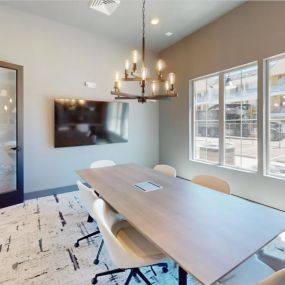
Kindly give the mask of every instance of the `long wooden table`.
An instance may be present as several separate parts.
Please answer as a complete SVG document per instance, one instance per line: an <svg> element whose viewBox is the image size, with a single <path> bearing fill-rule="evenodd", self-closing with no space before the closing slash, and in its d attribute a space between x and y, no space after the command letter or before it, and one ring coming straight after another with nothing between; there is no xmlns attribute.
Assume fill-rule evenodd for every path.
<svg viewBox="0 0 285 285"><path fill-rule="evenodd" d="M233 196L227 195L205 188L182 179L170 177L148 168L134 164L127 164L110 167L80 170L76 172L87 182L115 209L120 213L138 230L180 265L180 284L186 284L186 271L192 275L205 285L213 284L256 252L279 234L285 230L285 214L279 211L250 202ZM135 188L133 184L144 181L151 181L162 186L162 189L151 192L144 192Z"/></svg>

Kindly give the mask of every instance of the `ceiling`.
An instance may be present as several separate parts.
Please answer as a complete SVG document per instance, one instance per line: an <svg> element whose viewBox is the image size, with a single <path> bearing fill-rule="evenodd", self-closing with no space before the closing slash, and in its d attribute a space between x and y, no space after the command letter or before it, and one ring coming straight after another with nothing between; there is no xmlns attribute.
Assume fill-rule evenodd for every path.
<svg viewBox="0 0 285 285"><path fill-rule="evenodd" d="M55 20L59 22L83 29L91 32L104 34L105 36L110 37L136 48L140 46L141 38L141 0L122 0L116 11L110 16L98 12L89 8L90 0L41 0L31 1L27 0L15 1L5 1L1 0L1 5L8 6L19 10ZM158 52L173 44L184 37L221 16L246 1L220 0L146 0L146 22L147 49ZM154 26L150 24L151 17L157 17L161 20L158 25ZM166 31L174 34L169 37L165 36Z"/></svg>

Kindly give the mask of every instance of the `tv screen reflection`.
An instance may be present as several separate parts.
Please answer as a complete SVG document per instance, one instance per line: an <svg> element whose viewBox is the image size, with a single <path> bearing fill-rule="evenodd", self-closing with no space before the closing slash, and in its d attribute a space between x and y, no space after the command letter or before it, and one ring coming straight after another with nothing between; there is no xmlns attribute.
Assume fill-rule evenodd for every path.
<svg viewBox="0 0 285 285"><path fill-rule="evenodd" d="M128 125L129 103L96 101L75 99L54 99L54 106L55 132L55 147L64 147L88 145L99 145L113 143L123 143L128 142Z"/></svg>

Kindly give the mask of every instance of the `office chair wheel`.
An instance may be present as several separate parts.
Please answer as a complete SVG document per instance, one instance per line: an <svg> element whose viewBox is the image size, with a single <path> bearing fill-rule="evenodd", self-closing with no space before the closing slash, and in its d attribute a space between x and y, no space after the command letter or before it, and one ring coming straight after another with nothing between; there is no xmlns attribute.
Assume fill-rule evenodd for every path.
<svg viewBox="0 0 285 285"><path fill-rule="evenodd" d="M95 259L93 263L96 265L100 264L99 263L99 260L97 259Z"/></svg>
<svg viewBox="0 0 285 285"><path fill-rule="evenodd" d="M163 273L167 273L168 272L168 268L167 267L163 267L162 270Z"/></svg>
<svg viewBox="0 0 285 285"><path fill-rule="evenodd" d="M91 280L92 284L97 284L98 281L96 277L92 278L92 282Z"/></svg>
<svg viewBox="0 0 285 285"><path fill-rule="evenodd" d="M77 247L75 248L79 247L79 243L77 241L74 245L74 247Z"/></svg>

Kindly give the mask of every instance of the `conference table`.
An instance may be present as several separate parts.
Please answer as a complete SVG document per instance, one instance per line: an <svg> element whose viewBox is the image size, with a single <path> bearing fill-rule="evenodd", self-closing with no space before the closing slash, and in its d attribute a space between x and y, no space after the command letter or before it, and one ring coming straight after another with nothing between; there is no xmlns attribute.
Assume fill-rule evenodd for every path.
<svg viewBox="0 0 285 285"><path fill-rule="evenodd" d="M285 216L283 212L242 199L232 195L228 195L208 189L181 178L171 177L146 167L135 164L125 164L110 167L87 169L77 171L78 175L94 188L105 201L121 214L139 231L179 265L179 285L187 285L187 272L203 284L208 285L214 284L223 277L285 230ZM160 189L147 192L141 190L134 185L141 182L150 182L155 185L159 185Z"/></svg>

